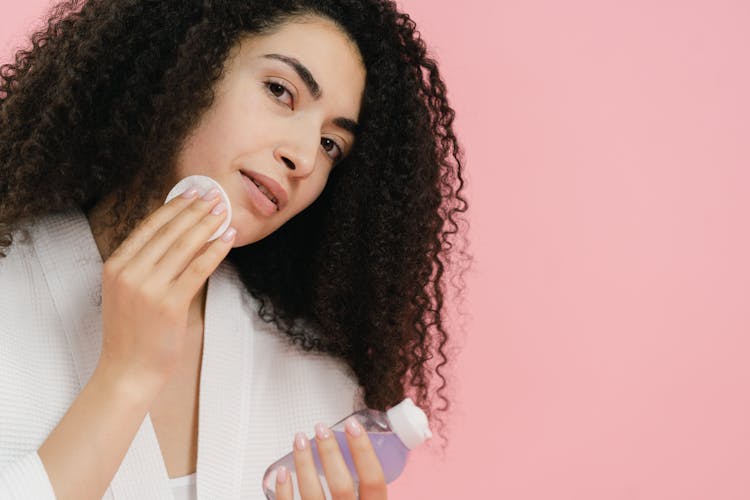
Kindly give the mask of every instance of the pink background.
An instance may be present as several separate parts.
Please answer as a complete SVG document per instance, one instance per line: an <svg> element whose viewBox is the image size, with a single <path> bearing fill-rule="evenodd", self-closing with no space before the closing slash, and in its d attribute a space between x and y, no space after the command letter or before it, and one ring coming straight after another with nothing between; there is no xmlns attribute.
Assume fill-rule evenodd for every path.
<svg viewBox="0 0 750 500"><path fill-rule="evenodd" d="M491 1L401 0L441 63L467 156L474 267L468 278L462 348L453 382L454 402L449 447L444 460L433 445L414 452L410 466L389 490L392 499L510 499L631 500L750 499L750 307L749 240L746 221L750 206L750 74L748 63L750 4L740 1ZM1 0L0 54L5 62L50 2Z"/></svg>

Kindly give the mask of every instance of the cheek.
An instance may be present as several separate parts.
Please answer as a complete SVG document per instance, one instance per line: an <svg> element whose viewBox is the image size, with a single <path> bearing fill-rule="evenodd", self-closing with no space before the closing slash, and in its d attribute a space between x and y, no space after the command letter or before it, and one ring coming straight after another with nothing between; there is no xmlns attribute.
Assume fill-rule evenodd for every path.
<svg viewBox="0 0 750 500"><path fill-rule="evenodd" d="M309 204L313 203L322 193L324 190L328 181L330 170L329 168L326 168L324 172L321 172L321 177L315 183L311 183L312 187L311 191Z"/></svg>
<svg viewBox="0 0 750 500"><path fill-rule="evenodd" d="M318 178L309 178L297 193L295 206L294 209L296 214L302 211L313 203L320 196L324 189L327 182L328 176L327 171L323 176L323 174Z"/></svg>
<svg viewBox="0 0 750 500"><path fill-rule="evenodd" d="M260 96L249 93L236 93L230 103L226 106L222 115L216 118L221 121L216 130L221 130L219 140L226 144L231 144L240 148L257 143L261 143L272 134L271 126L273 116L269 115Z"/></svg>

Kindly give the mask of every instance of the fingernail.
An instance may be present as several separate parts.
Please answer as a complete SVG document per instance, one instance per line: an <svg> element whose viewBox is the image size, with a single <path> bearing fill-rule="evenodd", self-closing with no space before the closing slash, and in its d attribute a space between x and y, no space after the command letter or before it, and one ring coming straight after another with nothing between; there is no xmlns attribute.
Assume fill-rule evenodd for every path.
<svg viewBox="0 0 750 500"><path fill-rule="evenodd" d="M226 210L226 204L222 202L217 205L214 208L211 212L214 215L218 215L222 213Z"/></svg>
<svg viewBox="0 0 750 500"><path fill-rule="evenodd" d="M283 485L286 481L288 476L288 472L285 466L280 466L277 470L277 474L276 478L278 483Z"/></svg>
<svg viewBox="0 0 750 500"><path fill-rule="evenodd" d="M323 423L319 423L315 425L315 430L316 434L319 439L327 439L331 435L329 430L327 426Z"/></svg>
<svg viewBox="0 0 750 500"><path fill-rule="evenodd" d="M295 436L294 445L297 450L301 451L305 449L308 443L308 440L304 433L297 433Z"/></svg>
<svg viewBox="0 0 750 500"><path fill-rule="evenodd" d="M349 434L355 437L360 436L362 432L362 428L356 418L352 416L347 419L345 424L345 428Z"/></svg>
<svg viewBox="0 0 750 500"><path fill-rule="evenodd" d="M236 229L232 227L231 227L226 231L225 231L221 238L223 241L228 242L232 240L236 233Z"/></svg>
<svg viewBox="0 0 750 500"><path fill-rule="evenodd" d="M208 201L209 201L215 198L219 195L219 191L217 188L213 188L207 192L202 198L203 200Z"/></svg>
<svg viewBox="0 0 750 500"><path fill-rule="evenodd" d="M184 198L190 198L194 197L198 193L197 189L193 188L190 188L182 193L181 196Z"/></svg>

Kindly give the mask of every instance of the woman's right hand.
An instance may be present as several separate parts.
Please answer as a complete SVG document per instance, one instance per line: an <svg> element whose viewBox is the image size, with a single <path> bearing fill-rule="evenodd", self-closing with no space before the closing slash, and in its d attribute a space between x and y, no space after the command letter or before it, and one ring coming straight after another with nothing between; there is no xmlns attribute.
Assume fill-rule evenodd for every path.
<svg viewBox="0 0 750 500"><path fill-rule="evenodd" d="M152 213L142 221L104 263L102 279L102 306L103 340L99 363L124 375L133 376L141 382L153 382L157 388L166 383L175 370L180 359L185 341L190 304L211 274L230 251L234 237L232 227L224 235L233 234L227 242L221 237L207 244L208 239L221 224L227 213L213 214L212 210L222 200L218 195L210 200L198 198L194 191L190 197L178 196Z"/></svg>

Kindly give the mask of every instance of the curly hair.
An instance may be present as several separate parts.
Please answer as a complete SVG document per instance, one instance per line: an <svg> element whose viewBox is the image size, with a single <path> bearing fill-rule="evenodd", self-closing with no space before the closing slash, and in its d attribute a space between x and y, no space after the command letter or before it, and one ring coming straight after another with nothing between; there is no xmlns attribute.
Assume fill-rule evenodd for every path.
<svg viewBox="0 0 750 500"><path fill-rule="evenodd" d="M145 215L146 203L174 172L177 153L214 98L214 84L221 78L228 52L242 37L266 33L297 16L321 16L332 20L357 44L367 71L357 140L351 154L334 169L322 194L313 204L270 235L253 244L232 249L227 257L236 267L247 290L259 301L259 316L276 324L294 345L340 357L351 367L363 388L366 406L383 410L409 396L428 413L434 428L443 429L446 421L437 414L449 409L444 372L448 363L445 300L454 256L468 257L463 245L455 245L456 236L464 236L463 153L452 128L454 117L436 61L430 57L413 20L390 0L194 0L71 0L52 7L45 30L32 34L30 50L18 50L14 63L0 66L0 255L13 244L14 231L43 214L77 207L87 213L108 194L117 195L112 214L118 245ZM127 199L134 208L121 214ZM433 392L443 403L436 408Z"/></svg>

